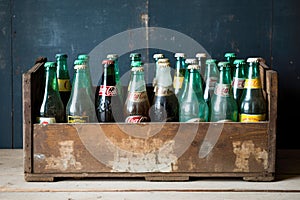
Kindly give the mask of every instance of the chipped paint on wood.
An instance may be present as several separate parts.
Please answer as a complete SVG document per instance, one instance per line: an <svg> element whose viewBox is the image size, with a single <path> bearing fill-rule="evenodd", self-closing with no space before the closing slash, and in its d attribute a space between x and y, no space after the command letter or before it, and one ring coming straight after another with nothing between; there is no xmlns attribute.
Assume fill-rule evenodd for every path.
<svg viewBox="0 0 300 200"><path fill-rule="evenodd" d="M75 156L73 155L74 151L74 149L73 145L74 141L68 140L66 141L64 141L58 142L59 146L59 150L60 156L56 157L52 155L51 156L46 158L47 165L46 165L45 169L56 169L64 171L68 169L73 169L78 170L82 169L82 164L76 160Z"/></svg>
<svg viewBox="0 0 300 200"><path fill-rule="evenodd" d="M174 146L175 142L172 140L165 143L163 147L156 151L154 150L147 153L137 153L126 151L119 149L115 149L114 158L110 163L112 167L112 172L171 172L177 169L177 157L174 153Z"/></svg>
<svg viewBox="0 0 300 200"><path fill-rule="evenodd" d="M233 144L233 152L236 156L234 173L235 172L249 172L249 160L250 156L254 156L255 160L260 164L262 164L263 168L267 170L268 164L268 154L266 150L259 147L255 148L255 145L252 140L247 140L242 142L240 141L234 141Z"/></svg>

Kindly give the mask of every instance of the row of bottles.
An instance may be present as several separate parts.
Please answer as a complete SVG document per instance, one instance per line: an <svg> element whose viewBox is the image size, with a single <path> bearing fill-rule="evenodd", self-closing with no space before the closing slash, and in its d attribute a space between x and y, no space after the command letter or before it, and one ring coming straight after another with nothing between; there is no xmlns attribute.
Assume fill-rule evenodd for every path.
<svg viewBox="0 0 300 200"><path fill-rule="evenodd" d="M38 122L45 123L65 122L72 123L101 122L124 122L129 123L150 122L194 122L249 121L249 122L266 120L266 103L263 97L259 74L259 58L241 59L237 59L234 53L225 53L226 61L219 62L215 59L206 59L206 54L200 53L196 54L196 58L186 58L185 53L175 53L176 63L174 75L171 77L171 65L169 59L162 54L154 54L155 66L155 73L153 81L154 91L149 91L145 83L143 62L139 53L131 53L130 57L131 61L131 75L127 91L121 87L117 54L109 54L106 59L102 61L103 73L100 78L94 93L89 68L89 55L79 55L74 62L74 71L73 81L71 85L66 60L68 55L62 54L56 54L56 62L45 62L46 84L43 102L40 111ZM123 92L127 93L123 100Z"/></svg>

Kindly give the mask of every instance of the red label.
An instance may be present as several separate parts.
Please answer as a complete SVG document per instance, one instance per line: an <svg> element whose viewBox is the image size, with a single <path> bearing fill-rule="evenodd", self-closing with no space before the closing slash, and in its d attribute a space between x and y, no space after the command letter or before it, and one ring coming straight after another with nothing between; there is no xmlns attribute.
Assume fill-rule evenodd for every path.
<svg viewBox="0 0 300 200"><path fill-rule="evenodd" d="M143 92L132 92L128 94L128 99L131 101L136 102L140 102L144 101L148 98L147 96L147 92L145 91Z"/></svg>
<svg viewBox="0 0 300 200"><path fill-rule="evenodd" d="M117 87L113 86L107 86L101 85L100 88L99 92L99 96L114 96L118 95L118 92Z"/></svg>
<svg viewBox="0 0 300 200"><path fill-rule="evenodd" d="M141 116L142 115L137 115L135 116L130 116L125 119L125 122L128 123L135 123L146 122L147 121L147 117Z"/></svg>
<svg viewBox="0 0 300 200"><path fill-rule="evenodd" d="M219 96L228 97L231 95L229 93L230 89L230 84L216 84L215 88L214 93Z"/></svg>

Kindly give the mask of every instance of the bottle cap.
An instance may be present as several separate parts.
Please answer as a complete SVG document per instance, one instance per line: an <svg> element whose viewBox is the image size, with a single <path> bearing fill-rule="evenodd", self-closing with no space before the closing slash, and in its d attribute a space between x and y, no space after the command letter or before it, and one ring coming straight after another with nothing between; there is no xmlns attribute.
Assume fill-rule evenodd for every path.
<svg viewBox="0 0 300 200"><path fill-rule="evenodd" d="M78 56L78 60L88 60L89 58L90 57L86 54L81 54L79 55Z"/></svg>
<svg viewBox="0 0 300 200"><path fill-rule="evenodd" d="M218 63L218 66L221 67L230 67L229 62L223 61L222 61Z"/></svg>
<svg viewBox="0 0 300 200"><path fill-rule="evenodd" d="M174 57L179 58L180 57L185 58L186 57L185 53L175 53Z"/></svg>
<svg viewBox="0 0 300 200"><path fill-rule="evenodd" d="M216 61L218 60L214 59L207 59L206 62L206 64L216 64Z"/></svg>
<svg viewBox="0 0 300 200"><path fill-rule="evenodd" d="M162 58L158 59L157 63L159 64L164 63L169 63L169 59L167 58Z"/></svg>
<svg viewBox="0 0 300 200"><path fill-rule="evenodd" d="M155 59L159 59L164 57L164 55L162 54L154 54L153 57Z"/></svg>
<svg viewBox="0 0 300 200"><path fill-rule="evenodd" d="M227 52L229 53L225 53L224 57L236 57L236 54L231 52Z"/></svg>
<svg viewBox="0 0 300 200"><path fill-rule="evenodd" d="M196 64L189 64L187 68L188 69L200 69L200 66Z"/></svg>
<svg viewBox="0 0 300 200"><path fill-rule="evenodd" d="M250 62L248 63L253 62L261 62L265 63L265 60L263 58L259 57L251 57L247 59L247 62Z"/></svg>
<svg viewBox="0 0 300 200"><path fill-rule="evenodd" d="M118 54L108 54L107 57L109 59L117 59L118 58Z"/></svg>
<svg viewBox="0 0 300 200"><path fill-rule="evenodd" d="M57 63L55 62L51 62L49 61L45 63L44 66L45 68L50 67L56 67L57 65Z"/></svg>
<svg viewBox="0 0 300 200"><path fill-rule="evenodd" d="M198 60L195 58L187 58L185 61L186 64L198 64Z"/></svg>
<svg viewBox="0 0 300 200"><path fill-rule="evenodd" d="M197 57L198 59L204 57L206 57L206 53L197 53L196 55L196 59Z"/></svg>
<svg viewBox="0 0 300 200"><path fill-rule="evenodd" d="M130 71L135 72L143 72L144 71L144 67L134 67L130 69L132 70Z"/></svg>
<svg viewBox="0 0 300 200"><path fill-rule="evenodd" d="M114 64L114 60L112 60L106 59L102 61L102 63L103 65L108 64L106 65Z"/></svg>
<svg viewBox="0 0 300 200"><path fill-rule="evenodd" d="M139 53L131 53L130 56L130 58L135 57L141 57L141 54Z"/></svg>
<svg viewBox="0 0 300 200"><path fill-rule="evenodd" d="M245 64L245 60L243 59L238 59L234 60L233 64L236 65L241 64Z"/></svg>
<svg viewBox="0 0 300 200"><path fill-rule="evenodd" d="M57 59L66 59L67 58L67 54L56 54L55 57Z"/></svg>
<svg viewBox="0 0 300 200"><path fill-rule="evenodd" d="M85 60L80 60L78 59L74 61L74 65L86 65L87 63L87 61Z"/></svg>
<svg viewBox="0 0 300 200"><path fill-rule="evenodd" d="M162 68L170 67L170 63L168 62L162 62L158 63L158 65L161 69Z"/></svg>

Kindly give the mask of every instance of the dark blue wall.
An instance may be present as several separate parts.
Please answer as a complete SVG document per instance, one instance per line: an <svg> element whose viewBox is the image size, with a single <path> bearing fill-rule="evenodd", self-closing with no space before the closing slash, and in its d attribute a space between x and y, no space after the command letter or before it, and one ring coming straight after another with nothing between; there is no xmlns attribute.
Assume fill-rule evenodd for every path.
<svg viewBox="0 0 300 200"><path fill-rule="evenodd" d="M267 64L279 73L278 136L278 148L300 148L299 144L296 139L297 133L286 131L287 128L297 130L297 114L299 110L298 104L300 93L300 78L298 53L300 52L300 30L299 25L300 13L296 11L300 6L300 2L295 0L265 0L261 1L231 0L224 1L220 0L168 0L164 1L154 0L122 0L112 1L108 0L74 1L69 0L59 1L52 0L36 1L32 0L22 1L0 0L0 74L1 78L0 119L1 123L0 140L0 148L22 148L22 74L32 67L36 58L40 56L46 56L49 60L53 60L56 53L63 52L68 54L69 73L73 74L72 63L79 53L89 53L110 38L125 38L126 41L121 41L109 43L115 47L107 46L103 47L101 52L106 53L112 49L118 49L122 52L121 63L121 70L122 74L128 71L128 56L131 50L139 49L146 61L151 62L151 53L162 51L168 56L172 57L173 52L183 50L188 52L191 58L193 52L200 51L194 43L200 44L214 58L222 60L225 52L232 51L237 53L238 57L243 58L250 56L260 56L266 59ZM142 45L134 42L135 36L141 27L157 27L159 31L153 33L151 29L142 29L141 35L145 34L149 36L154 45L141 40ZM156 47L163 45L164 41L174 49L161 49ZM187 37L191 43L179 41L178 37L183 38ZM103 58L105 54L99 55L99 59ZM172 44L175 40L176 44Z"/></svg>

